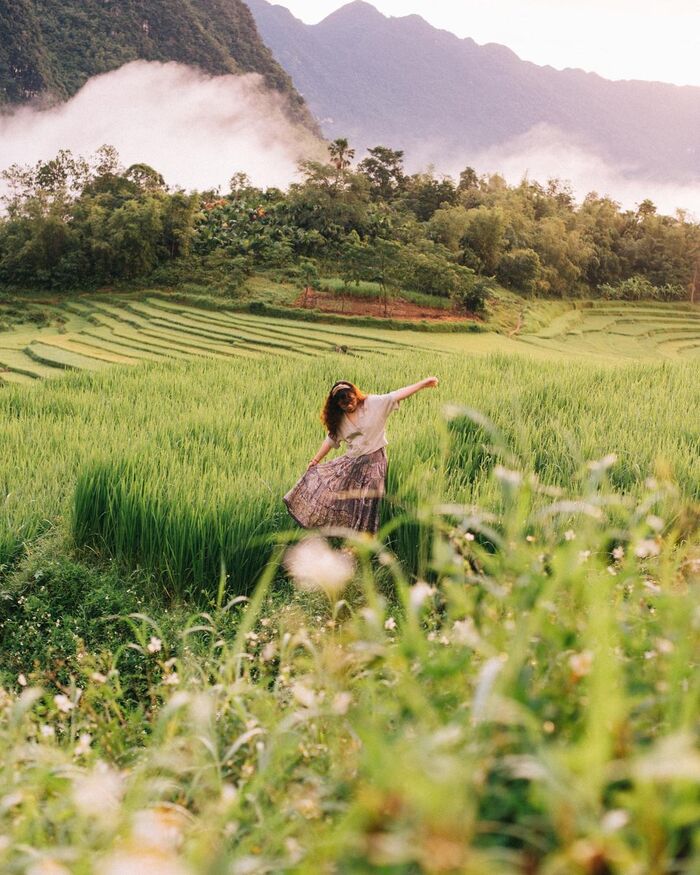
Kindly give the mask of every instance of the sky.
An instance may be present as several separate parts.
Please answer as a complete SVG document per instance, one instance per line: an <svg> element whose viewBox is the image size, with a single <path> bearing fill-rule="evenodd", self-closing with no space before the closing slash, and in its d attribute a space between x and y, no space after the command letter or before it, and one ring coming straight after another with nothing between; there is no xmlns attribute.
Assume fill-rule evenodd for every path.
<svg viewBox="0 0 700 875"><path fill-rule="evenodd" d="M523 59L557 68L576 67L613 79L641 79L700 86L700 0L372 0L372 5L388 16L419 14L434 26L448 30L461 37L470 37L480 44L495 42L508 46ZM347 0L270 0L289 9L294 15L307 23L316 23L338 8L346 4Z"/></svg>

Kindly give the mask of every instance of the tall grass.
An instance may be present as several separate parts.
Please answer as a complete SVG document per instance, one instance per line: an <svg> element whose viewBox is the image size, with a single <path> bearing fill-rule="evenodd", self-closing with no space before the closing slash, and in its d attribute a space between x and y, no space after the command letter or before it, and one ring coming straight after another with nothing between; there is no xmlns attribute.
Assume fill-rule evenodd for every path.
<svg viewBox="0 0 700 875"><path fill-rule="evenodd" d="M270 598L281 556L277 552L232 633L223 598L211 610L186 618L179 637L168 638L148 616L132 615L133 643L144 666L145 695L137 708L126 701L119 672L125 657L103 648L83 653L74 679L58 692L29 667L14 690L0 690L1 870L9 872L104 875L157 871L177 875L213 873L323 872L476 875L694 875L700 865L697 825L700 819L699 554L678 541L678 529L652 516L664 490L642 490L638 501L625 501L601 488L602 469L594 468L582 492L557 497L525 471L487 478L502 507L496 551L479 541L493 527L489 510L451 505L431 517L436 533L429 559L433 585L408 586L408 570L381 537L353 544L358 564L346 590L328 601L322 591ZM598 501L618 508L615 528L594 512ZM374 568L389 576L396 597L384 598ZM563 534L556 520L576 507L575 523Z"/></svg>
<svg viewBox="0 0 700 875"><path fill-rule="evenodd" d="M291 526L280 498L302 473L324 435L317 415L328 386L339 377L352 379L368 391L384 392L434 372L441 378L440 388L408 399L389 421L389 474L383 522L441 497L448 501L477 502L498 512L501 499L490 472L499 463L533 472L549 487L577 490L587 481L586 462L612 452L618 457L608 471L613 488L637 494L652 474L674 481L687 499L700 500L700 423L691 413L700 407L700 388L692 365L644 365L606 369L579 363L545 364L514 356L473 357L415 352L355 359L340 355L300 362L254 361L181 363L112 370L101 375L71 375L58 383L6 388L0 395L3 452L0 458L0 564L8 562L26 544L54 525L66 529L71 516L76 541L159 573L170 589L210 586L224 557L233 590L246 591L268 556L258 537ZM393 541L403 558L419 561L414 522L398 528ZM484 432L468 411L479 409L496 425L499 435ZM452 404L446 423L443 407Z"/></svg>

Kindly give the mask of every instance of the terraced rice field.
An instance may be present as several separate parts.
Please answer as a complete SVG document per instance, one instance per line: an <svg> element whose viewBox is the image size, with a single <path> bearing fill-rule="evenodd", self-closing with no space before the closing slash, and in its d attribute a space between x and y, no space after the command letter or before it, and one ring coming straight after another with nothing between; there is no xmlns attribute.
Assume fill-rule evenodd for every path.
<svg viewBox="0 0 700 875"><path fill-rule="evenodd" d="M142 301L83 299L68 301L54 307L59 327L39 328L28 326L0 333L0 381L23 382L59 375L67 370L100 370L111 365L135 364L144 361L207 358L233 360L271 355L286 358L304 358L334 351L343 346L353 356L409 348L409 343L397 337L382 337L378 331L349 330L342 326L305 324L288 320L275 320L234 312L215 312L179 304L153 297Z"/></svg>
<svg viewBox="0 0 700 875"><path fill-rule="evenodd" d="M660 304L648 303L632 304L621 302L595 302L583 308L571 310L553 319L550 324L535 333L520 335L520 342L548 351L607 358L614 357L623 359L700 358L700 307L687 304Z"/></svg>
<svg viewBox="0 0 700 875"><path fill-rule="evenodd" d="M210 311L152 295L143 300L80 298L54 305L58 327L40 328L31 325L0 333L0 381L20 383L62 374L67 370L100 371L112 365L130 365L145 361L213 359L231 361L272 356L295 361L344 349L355 358L370 353L387 354L404 350L481 354L519 352L538 359L589 358L599 362L618 363L633 360L687 360L700 357L700 307L683 304L632 304L621 302L582 303L556 316L545 326L513 338L494 333L423 333L416 331L395 331L263 317L232 311Z"/></svg>

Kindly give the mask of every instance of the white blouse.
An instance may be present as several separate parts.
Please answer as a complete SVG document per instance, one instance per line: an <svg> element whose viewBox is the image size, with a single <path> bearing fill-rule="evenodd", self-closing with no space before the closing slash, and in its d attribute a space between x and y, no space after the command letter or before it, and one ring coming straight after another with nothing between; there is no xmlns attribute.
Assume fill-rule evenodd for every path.
<svg viewBox="0 0 700 875"><path fill-rule="evenodd" d="M346 455L353 458L374 452L388 444L385 429L386 420L391 412L398 409L400 402L395 391L381 395L368 395L352 414L354 422L351 422L347 414L342 417L336 438L326 435L329 441L335 448L339 447L341 442L345 441L347 448Z"/></svg>

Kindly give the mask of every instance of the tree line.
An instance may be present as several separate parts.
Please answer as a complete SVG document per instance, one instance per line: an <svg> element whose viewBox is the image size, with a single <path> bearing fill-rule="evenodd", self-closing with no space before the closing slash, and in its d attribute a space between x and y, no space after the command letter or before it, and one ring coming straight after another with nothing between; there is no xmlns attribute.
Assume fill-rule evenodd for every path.
<svg viewBox="0 0 700 875"><path fill-rule="evenodd" d="M340 276L348 283L370 281L378 283L388 297L399 288L452 298L460 307L477 312L495 283L524 295L674 300L693 299L700 283L700 226L680 210L672 217L659 214L651 200L643 200L635 210L624 210L615 201L592 192L578 205L569 184L555 178L544 184L526 179L511 186L498 174L479 175L469 166L455 179L429 171L407 174L401 151L377 145L359 163L346 139L331 142L326 161L305 161L300 166L300 180L285 190L255 187L243 173L233 175L228 193L170 190L158 172L144 163L123 167L114 149L104 146L89 161L62 150L53 160L27 167L13 166L4 172L5 213L0 220L0 283L8 287L61 290L146 281L173 285L200 280L232 293L254 271L277 270L312 286L320 274Z"/></svg>

